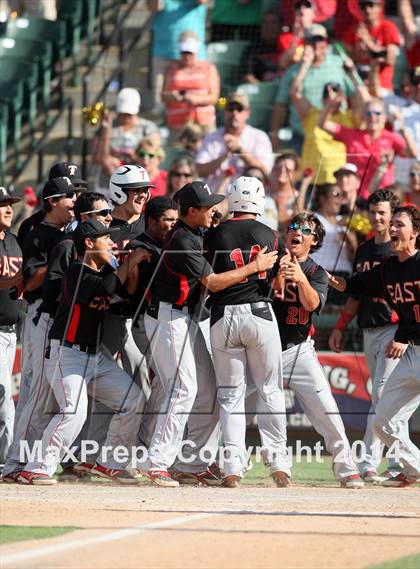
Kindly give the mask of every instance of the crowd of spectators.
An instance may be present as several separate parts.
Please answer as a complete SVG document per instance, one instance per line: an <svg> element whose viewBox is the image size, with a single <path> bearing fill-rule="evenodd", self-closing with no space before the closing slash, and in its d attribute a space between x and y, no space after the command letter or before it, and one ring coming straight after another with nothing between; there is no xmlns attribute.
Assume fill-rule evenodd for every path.
<svg viewBox="0 0 420 569"><path fill-rule="evenodd" d="M324 246L316 258L327 270L350 273L357 244L367 235L347 223L356 214L364 216L367 197L377 188L390 188L403 199L418 206L420 201L420 42L416 17L416 0L401 0L395 4L381 0L226 0L147 0L153 16L152 52L153 110L154 123L139 116L140 96L135 90L124 88L118 95L115 121L106 114L93 144L93 158L98 166L97 189L104 190L109 175L117 165L135 161L147 169L156 188L155 195L172 195L187 182L198 177L205 180L213 192L225 194L234 179L243 174L255 176L263 181L267 194L264 224L284 232L291 216L305 208L316 211L327 230ZM275 85L270 122L264 130L251 125L252 101L245 90L232 85L228 94L218 64L209 60L206 49L208 43L236 40L247 42L240 61L240 79L236 84ZM167 129L159 129L156 124L163 121ZM222 214L228 215L226 206L222 203ZM165 161L165 152L174 159Z"/></svg>

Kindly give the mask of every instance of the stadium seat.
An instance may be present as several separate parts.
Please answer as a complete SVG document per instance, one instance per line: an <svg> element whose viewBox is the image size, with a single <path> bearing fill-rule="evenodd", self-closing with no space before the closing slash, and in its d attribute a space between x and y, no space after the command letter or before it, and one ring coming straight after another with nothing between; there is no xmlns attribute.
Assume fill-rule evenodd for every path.
<svg viewBox="0 0 420 569"><path fill-rule="evenodd" d="M20 155L21 133L23 106L23 90L24 88L23 81L18 81L6 82L0 81L0 102L4 102L8 105L9 127L11 134L11 138L15 151L16 167L20 167Z"/></svg>
<svg viewBox="0 0 420 569"><path fill-rule="evenodd" d="M263 82L256 84L242 84L237 87L237 91L247 95L250 103L251 113L248 123L252 126L267 131L269 130L273 103L278 89L278 84L276 80L272 82Z"/></svg>
<svg viewBox="0 0 420 569"><path fill-rule="evenodd" d="M235 88L241 81L243 73L242 57L250 42L245 40L231 40L229 41L209 43L207 47L207 53L209 61L215 64L218 70L220 76L223 95Z"/></svg>

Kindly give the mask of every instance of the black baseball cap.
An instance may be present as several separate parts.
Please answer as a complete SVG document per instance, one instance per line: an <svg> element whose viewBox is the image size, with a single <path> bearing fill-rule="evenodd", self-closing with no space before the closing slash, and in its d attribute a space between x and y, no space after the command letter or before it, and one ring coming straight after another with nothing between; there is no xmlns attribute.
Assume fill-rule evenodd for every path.
<svg viewBox="0 0 420 569"><path fill-rule="evenodd" d="M42 194L42 198L45 200L52 197L56 197L63 196L70 192L77 192L76 187L72 183L69 177L65 176L61 176L63 177L58 177L48 180L45 185Z"/></svg>
<svg viewBox="0 0 420 569"><path fill-rule="evenodd" d="M8 202L11 204L17 203L22 200L21 199L21 198L15 196L13 197L9 194L6 188L2 187L0 187L0 204L4 202Z"/></svg>
<svg viewBox="0 0 420 569"><path fill-rule="evenodd" d="M74 241L77 249L84 249L84 242L87 237L94 239L101 236L108 235L112 236L120 231L120 227L115 227L111 228L106 226L97 220L89 219L78 224L72 235Z"/></svg>
<svg viewBox="0 0 420 569"><path fill-rule="evenodd" d="M82 188L87 189L87 182L82 178L80 169L78 165L74 163L65 161L63 162L58 162L52 166L49 172L49 180L60 177L68 177L72 182L74 186L79 186Z"/></svg>
<svg viewBox="0 0 420 569"><path fill-rule="evenodd" d="M208 184L201 181L194 181L185 185L175 194L174 198L183 208L194 207L210 207L222 202L225 198L225 195L216 194L212 194Z"/></svg>

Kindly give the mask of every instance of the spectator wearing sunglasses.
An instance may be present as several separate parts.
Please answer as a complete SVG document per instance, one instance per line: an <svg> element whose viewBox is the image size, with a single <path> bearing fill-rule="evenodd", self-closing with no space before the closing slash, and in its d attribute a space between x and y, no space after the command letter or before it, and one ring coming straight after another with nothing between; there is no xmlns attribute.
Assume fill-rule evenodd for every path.
<svg viewBox="0 0 420 569"><path fill-rule="evenodd" d="M319 24L315 24L304 31L304 42L306 50L313 52L313 58L310 66L303 81L302 94L309 101L310 105L320 110L322 109L323 86L327 83L334 82L341 86L345 97L352 97L354 93L354 88L350 79L345 70L341 57L332 53L329 49L327 29ZM288 144L300 155L304 134L300 120L295 108L291 104L291 85L300 69L300 64L296 64L289 67L283 76L276 96L272 113L270 135L274 150L279 149L280 143L278 135L279 129L287 124L286 120L290 110L289 125L293 133L292 139Z"/></svg>
<svg viewBox="0 0 420 569"><path fill-rule="evenodd" d="M347 154L347 161L356 165L362 181L360 197L367 199L371 181L381 164L388 163L380 185L380 189L394 184L395 174L393 159L395 154L405 158L415 158L418 152L416 143L408 131L403 127L400 134L384 129L386 116L383 102L378 99L373 99L365 105L364 114L365 124L364 128L351 128L341 125L330 120L331 103L327 105L321 115L319 125L337 140L345 143Z"/></svg>
<svg viewBox="0 0 420 569"><path fill-rule="evenodd" d="M411 166L410 173L409 191L404 194L404 200L410 204L414 205L420 209L420 161L417 161Z"/></svg>
<svg viewBox="0 0 420 569"><path fill-rule="evenodd" d="M151 198L166 195L167 183L167 171L159 168L165 157L165 153L159 142L157 140L150 138L144 138L139 144L136 150L137 162L138 164L147 170L151 182L155 187L150 189Z"/></svg>
<svg viewBox="0 0 420 569"><path fill-rule="evenodd" d="M267 177L271 170L273 159L271 143L266 133L247 124L250 114L249 98L244 94L237 92L228 95L224 113L224 126L206 136L196 156L196 165L199 176L205 179L212 190L216 191L224 179L224 172L229 168L233 169L236 177L242 176L244 170L252 166L261 169Z"/></svg>
<svg viewBox="0 0 420 569"><path fill-rule="evenodd" d="M326 233L322 249L313 254L313 259L325 269L330 272L350 275L352 271L353 262L355 251L357 247L357 238L355 233L346 228L347 220L340 215L340 210L343 204L343 196L342 192L338 186L333 184L325 184L316 187L314 199L313 208L319 220L325 228Z"/></svg>
<svg viewBox="0 0 420 569"><path fill-rule="evenodd" d="M167 179L167 195L172 198L185 184L197 179L197 171L193 160L188 155L184 155L174 159L169 167Z"/></svg>
<svg viewBox="0 0 420 569"><path fill-rule="evenodd" d="M349 27L343 36L343 41L351 58L359 65L371 64L376 61L380 63L380 84L385 93L393 91L393 82L394 68L400 45L400 35L397 26L391 21L384 18L383 4L382 0L359 0L359 6L362 16L362 21L357 25Z"/></svg>

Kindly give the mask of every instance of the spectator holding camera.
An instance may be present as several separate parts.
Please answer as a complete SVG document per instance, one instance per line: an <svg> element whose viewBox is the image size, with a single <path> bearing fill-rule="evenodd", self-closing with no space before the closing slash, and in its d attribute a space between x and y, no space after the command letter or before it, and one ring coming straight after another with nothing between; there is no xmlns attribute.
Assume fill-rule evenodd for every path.
<svg viewBox="0 0 420 569"><path fill-rule="evenodd" d="M397 27L393 22L384 18L384 14L382 0L359 0L359 7L361 11L363 19L358 25L350 27L343 35L343 42L348 50L351 58L359 65L367 64L371 64L376 61L380 64L379 76L380 80L380 84L385 93L393 91L393 85L394 67L398 53L400 42L400 35Z"/></svg>
<svg viewBox="0 0 420 569"><path fill-rule="evenodd" d="M401 134L384 129L386 117L383 101L378 99L373 99L365 105L365 128L350 128L331 121L330 114L333 108L331 102L325 107L320 117L319 126L328 132L337 140L345 143L347 154L347 161L355 164L361 177L365 179L360 192L360 197L367 199L369 193L369 185L380 167L387 167L380 183L380 189L394 184L395 176L393 159L395 155L412 158L417 156L417 147L413 138L401 122L400 130Z"/></svg>
<svg viewBox="0 0 420 569"><path fill-rule="evenodd" d="M294 20L292 29L285 31L279 35L277 42L277 48L279 56L278 64L280 69L284 70L292 64L300 62L302 58L304 47L304 32L314 24L315 12L314 6L312 0L296 0L294 7Z"/></svg>

